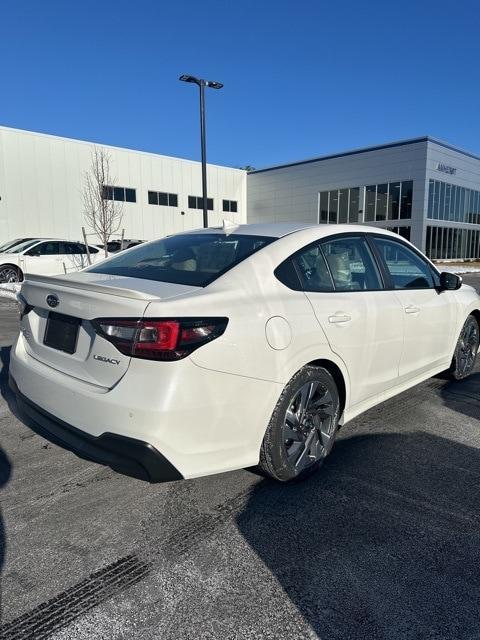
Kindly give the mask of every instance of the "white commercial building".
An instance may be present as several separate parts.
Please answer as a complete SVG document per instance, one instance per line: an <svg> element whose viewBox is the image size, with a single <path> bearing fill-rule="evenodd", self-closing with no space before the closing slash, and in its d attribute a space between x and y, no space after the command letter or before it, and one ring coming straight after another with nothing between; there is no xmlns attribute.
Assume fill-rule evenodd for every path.
<svg viewBox="0 0 480 640"><path fill-rule="evenodd" d="M236 223L294 222L367 224L390 229L410 240L433 259L477 259L480 255L480 157L438 140L425 136L261 169L247 173L240 169L207 165L209 226L219 226L224 218ZM45 236L81 240L81 227L86 226L83 214L84 177L90 166L93 143L8 128L0 126L0 243L18 237ZM107 197L123 202L125 238L149 240L177 232L202 227L201 163L188 160L102 145L96 146L109 150L114 184L104 186Z"/></svg>
<svg viewBox="0 0 480 640"><path fill-rule="evenodd" d="M359 223L385 228L398 233L409 240L433 259L477 259L480 255L480 157L439 140L426 136L417 138L349 151L257 170L248 175L248 222L259 223L281 222L294 220L318 224Z"/></svg>
<svg viewBox="0 0 480 640"><path fill-rule="evenodd" d="M86 226L83 214L83 193L85 173L90 167L93 143L4 127L0 127L0 243L18 237L53 237L80 240L82 226ZM202 210L201 163L192 161L103 145L97 146L108 150L111 157L111 171L115 189L107 190L108 195L123 202L123 226L126 237L148 240L185 230L202 227ZM225 218L237 223L246 222L246 171L209 164L207 168L208 190L209 224L219 226Z"/></svg>

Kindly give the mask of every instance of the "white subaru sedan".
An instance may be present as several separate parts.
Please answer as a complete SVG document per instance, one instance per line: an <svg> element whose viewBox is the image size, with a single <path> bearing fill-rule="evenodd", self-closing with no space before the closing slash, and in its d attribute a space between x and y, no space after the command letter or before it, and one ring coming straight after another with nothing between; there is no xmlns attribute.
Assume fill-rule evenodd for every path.
<svg viewBox="0 0 480 640"><path fill-rule="evenodd" d="M278 225L242 225L232 229L212 228L176 235L141 245L77 273L59 277L28 276L21 289L21 332L11 354L10 381L23 410L47 432L81 455L150 481L189 478L257 465L263 473L283 482L307 476L319 467L332 448L338 428L367 409L448 368L455 379L464 378L473 370L479 344L480 297L455 274L439 273L433 264L408 242L388 231L353 225Z"/></svg>

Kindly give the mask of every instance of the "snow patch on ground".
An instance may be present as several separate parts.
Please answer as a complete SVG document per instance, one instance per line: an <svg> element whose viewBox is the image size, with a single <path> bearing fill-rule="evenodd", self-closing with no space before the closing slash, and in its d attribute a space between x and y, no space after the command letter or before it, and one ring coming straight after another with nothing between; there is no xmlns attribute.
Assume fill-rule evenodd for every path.
<svg viewBox="0 0 480 640"><path fill-rule="evenodd" d="M17 299L17 295L19 292L22 284L16 283L0 283L0 298L7 298L16 301Z"/></svg>
<svg viewBox="0 0 480 640"><path fill-rule="evenodd" d="M458 274L480 272L480 267L474 267L476 266L468 267L467 265L463 266L453 265L446 265L436 264L437 268L441 271Z"/></svg>

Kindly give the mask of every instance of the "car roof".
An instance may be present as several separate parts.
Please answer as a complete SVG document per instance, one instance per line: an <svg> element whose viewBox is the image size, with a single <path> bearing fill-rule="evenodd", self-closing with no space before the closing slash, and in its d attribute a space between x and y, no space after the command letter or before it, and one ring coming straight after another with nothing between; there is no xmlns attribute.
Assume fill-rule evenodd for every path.
<svg viewBox="0 0 480 640"><path fill-rule="evenodd" d="M332 235L340 233L359 233L372 232L399 237L392 232L381 228L364 225L346 224L292 223L263 223L235 225L232 223L227 223L226 227L213 227L197 229L184 232L186 234L211 233L215 233L231 235L249 235L262 236L274 238L281 238L292 234L310 229L315 232L315 237L319 237Z"/></svg>

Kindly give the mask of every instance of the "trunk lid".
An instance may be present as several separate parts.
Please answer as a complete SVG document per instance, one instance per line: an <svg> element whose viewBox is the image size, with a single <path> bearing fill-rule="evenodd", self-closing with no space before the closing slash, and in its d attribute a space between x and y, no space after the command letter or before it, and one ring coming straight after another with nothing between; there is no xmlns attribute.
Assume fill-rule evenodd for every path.
<svg viewBox="0 0 480 640"><path fill-rule="evenodd" d="M128 369L131 358L119 352L114 345L96 333L90 321L97 318L142 318L148 305L153 301L169 300L196 291L196 287L132 278L84 272L64 276L52 277L29 275L22 285L20 294L23 303L32 307L22 320L21 327L27 352L37 360L61 372L99 387L110 388L120 380ZM65 350L65 344L70 343L74 353ZM73 322L71 318L77 318L79 322Z"/></svg>

